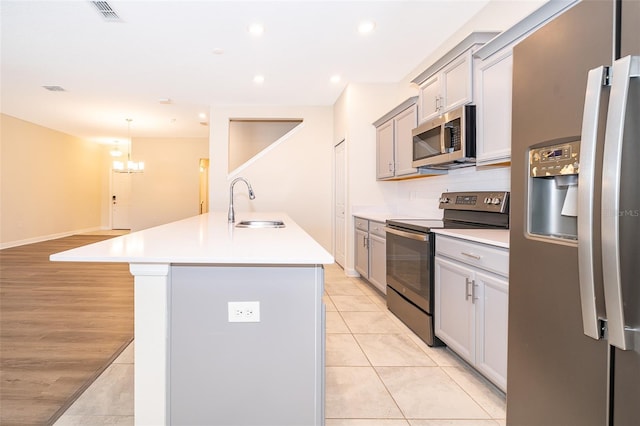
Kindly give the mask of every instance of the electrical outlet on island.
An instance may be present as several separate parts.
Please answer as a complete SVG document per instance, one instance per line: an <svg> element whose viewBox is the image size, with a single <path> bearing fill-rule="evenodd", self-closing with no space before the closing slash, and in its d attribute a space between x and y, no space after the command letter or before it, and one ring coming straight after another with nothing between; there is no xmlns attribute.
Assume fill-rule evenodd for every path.
<svg viewBox="0 0 640 426"><path fill-rule="evenodd" d="M228 302L228 322L260 322L260 301L248 301L246 302Z"/></svg>

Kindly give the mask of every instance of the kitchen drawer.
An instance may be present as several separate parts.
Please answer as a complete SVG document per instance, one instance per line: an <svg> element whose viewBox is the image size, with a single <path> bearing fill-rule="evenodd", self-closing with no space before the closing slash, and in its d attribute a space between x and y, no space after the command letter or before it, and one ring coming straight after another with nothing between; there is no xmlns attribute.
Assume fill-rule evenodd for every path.
<svg viewBox="0 0 640 426"><path fill-rule="evenodd" d="M437 235L436 240L436 255L445 256L476 267L507 277L508 273L509 255L508 250L487 245L449 237Z"/></svg>
<svg viewBox="0 0 640 426"><path fill-rule="evenodd" d="M385 224L381 222L371 221L369 223L369 230L370 234L376 235L381 237L386 239Z"/></svg>
<svg viewBox="0 0 640 426"><path fill-rule="evenodd" d="M355 217L355 228L358 229L369 232L369 222L367 219L363 219L358 217Z"/></svg>

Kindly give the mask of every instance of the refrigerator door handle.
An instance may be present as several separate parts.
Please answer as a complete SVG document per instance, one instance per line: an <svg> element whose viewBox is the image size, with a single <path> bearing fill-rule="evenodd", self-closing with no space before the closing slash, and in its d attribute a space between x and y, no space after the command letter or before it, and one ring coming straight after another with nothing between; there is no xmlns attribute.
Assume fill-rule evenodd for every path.
<svg viewBox="0 0 640 426"><path fill-rule="evenodd" d="M621 171L624 129L626 117L630 82L631 78L640 78L640 56L627 56L614 62L612 69L612 79L604 146L601 218L602 230L602 257L605 303L607 316L608 339L610 344L623 350L634 349L634 330L625 326L625 317L620 265L620 249L619 222ZM630 121L638 117L628 117Z"/></svg>
<svg viewBox="0 0 640 426"><path fill-rule="evenodd" d="M594 241L593 237L594 207L594 188L596 153L600 107L605 78L608 71L603 65L589 71L585 96L580 148L578 187L578 205L577 222L578 258L580 293L584 334L597 340L601 338L600 318L597 309L594 270Z"/></svg>

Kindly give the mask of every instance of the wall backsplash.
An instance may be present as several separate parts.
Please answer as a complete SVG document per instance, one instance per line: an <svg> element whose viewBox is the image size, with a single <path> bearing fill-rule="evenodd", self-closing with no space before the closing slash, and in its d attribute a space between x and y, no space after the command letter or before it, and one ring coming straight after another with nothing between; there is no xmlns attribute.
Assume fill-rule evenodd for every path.
<svg viewBox="0 0 640 426"><path fill-rule="evenodd" d="M398 182L396 205L393 210L402 215L421 217L438 218L442 216L442 211L438 207L438 200L443 192L450 192L475 190L498 191L510 191L510 167L505 167L480 170L473 167L452 170L446 175L429 177Z"/></svg>

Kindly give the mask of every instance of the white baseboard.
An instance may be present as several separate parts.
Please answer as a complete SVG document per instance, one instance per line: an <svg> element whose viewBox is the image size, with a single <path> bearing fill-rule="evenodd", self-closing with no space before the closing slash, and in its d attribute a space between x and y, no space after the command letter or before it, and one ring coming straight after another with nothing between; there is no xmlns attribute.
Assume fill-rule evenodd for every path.
<svg viewBox="0 0 640 426"><path fill-rule="evenodd" d="M360 275L355 269L351 268L345 268L344 271L345 271L345 275L349 277L360 277Z"/></svg>
<svg viewBox="0 0 640 426"><path fill-rule="evenodd" d="M73 235L104 230L110 229L106 227L94 227L70 231L60 233L52 234L25 239L8 242L0 243L0 249L2 249L14 247L46 241L65 237Z"/></svg>

